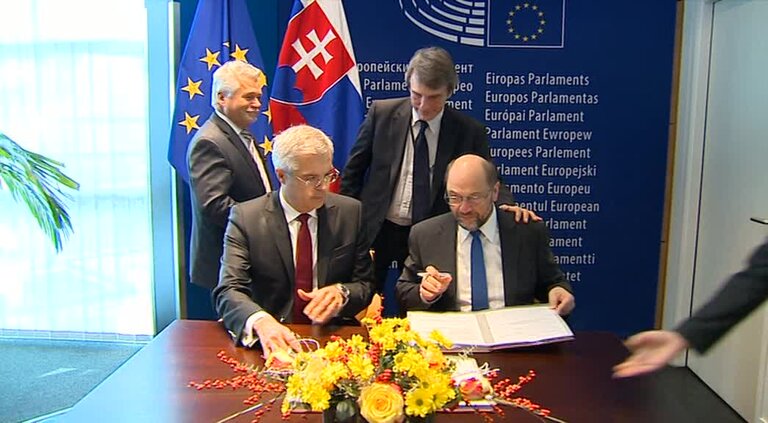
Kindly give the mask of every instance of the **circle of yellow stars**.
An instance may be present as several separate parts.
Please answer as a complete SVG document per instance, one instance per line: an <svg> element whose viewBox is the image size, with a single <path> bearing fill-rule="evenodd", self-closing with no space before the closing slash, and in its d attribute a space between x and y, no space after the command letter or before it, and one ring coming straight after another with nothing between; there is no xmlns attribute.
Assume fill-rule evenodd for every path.
<svg viewBox="0 0 768 423"><path fill-rule="evenodd" d="M509 16L506 22L508 26L508 33L513 34L515 40L521 40L524 42L534 41L544 33L544 27L546 24L546 20L543 13L536 4L526 2L521 4L517 4L508 14ZM514 23L514 16L522 12L531 12L535 14L535 17L538 21L538 27L535 32L528 34L521 34L515 30Z"/></svg>
<svg viewBox="0 0 768 423"><path fill-rule="evenodd" d="M203 80L195 81L187 76L187 84L179 89L188 93L189 100L193 100L196 95L203 97L206 96L201 88ZM198 59L201 62L205 63L209 72L216 66L221 66L221 62L219 61L220 51L212 51L207 47L203 56ZM185 128L187 136L194 130L200 129L198 122L200 115L190 115L185 111L183 120L177 123ZM248 63L247 56L249 48L242 48L236 42L234 51L229 55L232 59ZM272 142L265 134L263 143L257 145L263 149L265 154L271 153L272 149ZM267 116L268 123L271 123L271 114L268 109L261 113ZM267 85L266 76L262 71L262 79L260 82L263 87ZM229 41L222 44L226 47L230 47Z"/></svg>

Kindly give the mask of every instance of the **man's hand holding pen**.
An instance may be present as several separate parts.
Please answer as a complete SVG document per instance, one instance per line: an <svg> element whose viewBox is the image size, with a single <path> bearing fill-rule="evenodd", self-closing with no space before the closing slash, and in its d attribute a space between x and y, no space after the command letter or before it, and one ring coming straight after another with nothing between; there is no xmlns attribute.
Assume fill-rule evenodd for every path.
<svg viewBox="0 0 768 423"><path fill-rule="evenodd" d="M440 272L432 265L426 267L426 272L420 273L418 274L423 277L420 286L420 295L423 301L429 303L433 302L441 296L446 290L452 281L452 276L449 274Z"/></svg>

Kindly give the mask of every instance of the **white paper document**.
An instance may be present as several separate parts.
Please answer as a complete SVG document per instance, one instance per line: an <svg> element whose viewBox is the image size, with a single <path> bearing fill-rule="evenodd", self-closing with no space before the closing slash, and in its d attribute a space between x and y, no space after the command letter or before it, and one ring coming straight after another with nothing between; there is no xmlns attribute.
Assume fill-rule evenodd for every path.
<svg viewBox="0 0 768 423"><path fill-rule="evenodd" d="M407 317L413 330L426 337L434 330L438 330L447 338L453 342L456 349L471 347L480 352L506 348L535 345L569 340L573 340L573 333L563 319L547 305L509 307L503 309L472 312L408 312Z"/></svg>

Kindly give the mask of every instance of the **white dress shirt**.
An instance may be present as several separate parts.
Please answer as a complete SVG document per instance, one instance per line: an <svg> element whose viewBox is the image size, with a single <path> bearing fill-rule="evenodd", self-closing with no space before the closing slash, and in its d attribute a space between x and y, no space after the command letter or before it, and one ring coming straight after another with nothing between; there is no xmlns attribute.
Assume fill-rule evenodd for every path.
<svg viewBox="0 0 768 423"><path fill-rule="evenodd" d="M421 128L417 112L412 108L412 120L406 137L405 148L399 176L387 214L386 218L394 223L404 226L411 225L411 219L412 213L411 208L412 202L413 178L414 142ZM441 122L444 113L444 109L435 117L429 121L425 134L429 151L430 184L433 178L433 172L437 149Z"/></svg>
<svg viewBox="0 0 768 423"><path fill-rule="evenodd" d="M298 234L302 223L298 219L301 213L297 211L287 202L281 189L279 192L279 196L291 237L291 242L294 259L294 264L298 261L296 256L297 248ZM312 264L313 278L312 285L314 290L318 285L316 267L318 254L317 247L317 232L318 224L317 209L306 213L311 215L307 222L312 242Z"/></svg>
<svg viewBox="0 0 768 423"><path fill-rule="evenodd" d="M487 289L490 309L505 308L504 284L500 240L496 211L495 206L488 220L479 229L482 233L481 237L486 271ZM472 237L471 233L457 224L456 278L457 288L457 303L462 311L472 311L471 275L471 251Z"/></svg>
<svg viewBox="0 0 768 423"><path fill-rule="evenodd" d="M301 213L297 211L287 202L281 189L279 192L279 197L280 201L288 227L291 239L291 243L294 259L294 263L296 263L296 256L298 236L301 224L298 218ZM313 289L318 288L318 283L316 267L318 254L317 249L317 238L318 218L317 209L307 212L310 216L307 222L311 236L312 244ZM269 314L265 311L261 310L248 317L245 324L245 330L243 331L242 344L246 346L251 346L255 344L258 339L253 329L256 322L260 319Z"/></svg>
<svg viewBox="0 0 768 423"><path fill-rule="evenodd" d="M241 141L250 153L252 158L256 164L266 192L270 192L273 189L270 178L266 169L266 165L257 152L252 149L251 140L243 136L241 132L245 129L240 128L222 113L215 109L214 108L215 113L227 123L238 135ZM254 139L254 148L260 148L255 145L256 140Z"/></svg>

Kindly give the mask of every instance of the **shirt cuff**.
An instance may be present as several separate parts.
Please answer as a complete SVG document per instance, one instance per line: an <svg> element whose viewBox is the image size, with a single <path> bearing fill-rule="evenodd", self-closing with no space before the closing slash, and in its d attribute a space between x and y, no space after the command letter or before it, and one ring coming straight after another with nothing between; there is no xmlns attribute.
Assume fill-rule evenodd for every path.
<svg viewBox="0 0 768 423"><path fill-rule="evenodd" d="M419 294L420 300L425 304L430 305L434 304L436 302L442 297L442 294L439 295L431 301L427 301L422 295L420 289Z"/></svg>
<svg viewBox="0 0 768 423"><path fill-rule="evenodd" d="M241 344L246 347L251 347L255 345L258 341L258 337L255 333L254 328L255 323L261 319L269 315L266 311L261 310L249 316L245 323L241 338Z"/></svg>

